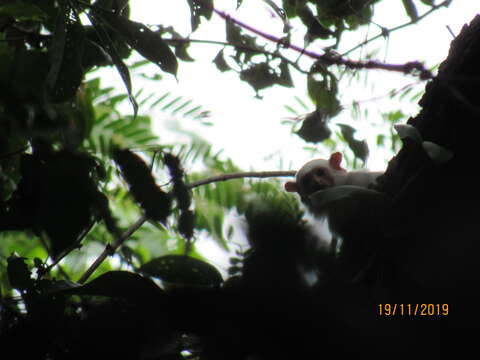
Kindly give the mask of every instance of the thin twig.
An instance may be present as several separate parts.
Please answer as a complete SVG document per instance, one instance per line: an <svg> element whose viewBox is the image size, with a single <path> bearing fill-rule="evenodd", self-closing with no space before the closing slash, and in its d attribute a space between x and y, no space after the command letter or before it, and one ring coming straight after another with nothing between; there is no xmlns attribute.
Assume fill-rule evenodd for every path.
<svg viewBox="0 0 480 360"><path fill-rule="evenodd" d="M405 90L409 88L413 88L414 86L419 84L419 82L413 82L415 83L410 83L398 89L396 89L386 94L361 100L357 100L353 102L356 104L360 104L368 102L381 100L387 97L391 97L395 96ZM343 107L347 107L347 105L342 105Z"/></svg>
<svg viewBox="0 0 480 360"><path fill-rule="evenodd" d="M49 252L49 255L52 260L52 263L46 267L44 275L50 272L52 268L53 268L57 266L58 268L60 261L64 259L70 252L81 247L81 243L91 230L95 224L95 221L91 220L87 228L84 229L81 233L78 238L74 243L65 249L63 251L59 256L55 257L51 256ZM47 251L48 253L48 249L47 247Z"/></svg>
<svg viewBox="0 0 480 360"><path fill-rule="evenodd" d="M124 232L119 238L115 240L113 244L106 246L104 250L100 255L85 272L78 281L78 283L83 284L108 256L113 254L134 232L144 224L147 219L145 215L142 215L139 219Z"/></svg>
<svg viewBox="0 0 480 360"><path fill-rule="evenodd" d="M441 7L448 6L452 0L446 0L441 3L437 5L432 6L432 8L422 15L417 18L416 20L412 20L408 22L395 27L391 29L385 29L379 34L371 38L366 40L350 49L342 54L341 56L345 56L359 48L364 46L369 43L385 35L401 29L419 22L421 20L432 13L437 10Z"/></svg>
<svg viewBox="0 0 480 360"><path fill-rule="evenodd" d="M108 256L113 254L128 238L148 220L146 216L142 215L139 219L114 241L114 243L106 246L104 250L99 256L78 280L78 283L82 284L86 281ZM187 187L192 188L198 187L206 184L240 178L256 178L279 177L290 177L295 175L297 171L264 171L262 172L240 172L227 174L223 174L206 178L204 179L187 184Z"/></svg>
<svg viewBox="0 0 480 360"><path fill-rule="evenodd" d="M163 41L167 43L183 42L198 43L212 44L217 45L228 46L247 51L249 51L260 54L268 55L273 57L278 58L286 62L300 72L304 74L308 74L308 71L301 69L297 63L289 59L278 53L269 51L262 49L256 48L241 44L222 42L223 41L208 40L198 39L180 38L166 39L162 38Z"/></svg>
<svg viewBox="0 0 480 360"><path fill-rule="evenodd" d="M446 25L447 30L448 30L454 40L456 37L456 36L449 25Z"/></svg>

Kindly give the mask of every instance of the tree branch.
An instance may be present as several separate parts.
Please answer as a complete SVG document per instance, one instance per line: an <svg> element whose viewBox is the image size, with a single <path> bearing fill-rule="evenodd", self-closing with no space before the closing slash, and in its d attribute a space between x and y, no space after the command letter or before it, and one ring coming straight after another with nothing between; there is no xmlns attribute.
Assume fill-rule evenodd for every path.
<svg viewBox="0 0 480 360"><path fill-rule="evenodd" d="M413 61L402 64L389 64L371 60L366 62L362 61L355 61L346 59L340 55L320 54L290 43L286 43L281 39L273 35L266 33L247 24L239 20L234 18L225 12L217 9L207 4L202 0L193 0L198 3L199 3L203 6L209 7L218 15L227 21L231 21L235 24L260 36L266 39L307 56L311 58L323 61L325 65L342 65L352 69L376 69L400 72L407 74L417 71L420 79L425 80L432 79L433 75L429 70L425 68L423 64L418 61ZM447 3L452 0L445 0L442 4Z"/></svg>
<svg viewBox="0 0 480 360"><path fill-rule="evenodd" d="M144 214L111 244L108 244L103 251L78 280L78 284L83 284L93 273L109 255L113 255L118 248L137 230L148 220L146 216ZM211 183L241 178L257 178L280 177L290 177L295 175L297 171L265 171L261 172L240 172L227 174L223 174L210 177L201 180L186 184L190 189Z"/></svg>
<svg viewBox="0 0 480 360"><path fill-rule="evenodd" d="M78 281L78 283L83 284L101 264L108 256L113 254L134 232L144 224L147 219L145 215L142 215L139 219L124 232L120 237L115 240L113 244L108 244L100 255L85 272Z"/></svg>
<svg viewBox="0 0 480 360"><path fill-rule="evenodd" d="M262 172L241 172L225 174L218 175L210 177L197 181L187 184L188 188L193 188L215 182L219 182L233 179L244 178L257 178L280 177L291 177L296 175L296 171L266 171Z"/></svg>

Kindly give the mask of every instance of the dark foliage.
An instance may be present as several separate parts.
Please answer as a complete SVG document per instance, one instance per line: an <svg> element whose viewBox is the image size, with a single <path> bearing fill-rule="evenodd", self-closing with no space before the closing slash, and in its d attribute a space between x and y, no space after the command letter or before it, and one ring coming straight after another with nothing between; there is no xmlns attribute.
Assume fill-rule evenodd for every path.
<svg viewBox="0 0 480 360"><path fill-rule="evenodd" d="M96 169L98 165L93 158L86 155L68 151L55 152L48 148L36 147L32 155L23 154L20 163L20 173L21 179L16 190L8 201L3 204L1 211L0 230L31 230L38 234L45 232L51 243L51 250L54 257L73 246L78 246L83 234L90 226L94 218L94 208L97 204L99 197L96 182ZM59 218L65 219L61 222L57 222Z"/></svg>
<svg viewBox="0 0 480 360"><path fill-rule="evenodd" d="M171 200L170 195L161 190L156 183L147 164L137 155L127 149L118 149L114 151L113 158L120 167L122 174L129 185L131 194L134 198L141 206L145 212L146 216L150 219L164 223L170 213Z"/></svg>
<svg viewBox="0 0 480 360"><path fill-rule="evenodd" d="M194 212L190 209L191 201L191 195L189 190L184 181L184 172L181 166L180 159L172 154L168 153L164 153L164 164L168 167L173 184L172 194L176 201L180 212L178 223L178 230L188 241L192 240L194 228Z"/></svg>
<svg viewBox="0 0 480 360"><path fill-rule="evenodd" d="M182 359L181 351L187 351L203 359L246 359L252 357L262 359L297 359L350 354L387 355L394 353L436 353L430 343L437 341L445 342L439 353L462 346L470 333L460 322L459 306L473 306L467 302L448 302L454 316L406 317L382 317L378 315L378 304L418 299L395 295L398 283L393 281L372 285L362 281L354 283L326 266L328 254L323 251L312 251L308 244L313 238L303 223L280 212L257 211L253 207L249 219L249 238L253 246L243 265L243 274L221 287L184 287L164 292L155 283L135 273L120 271L109 272L82 286L53 280L32 280L22 258L12 258L9 265L12 284L20 291L27 310L22 313L12 301L3 300L1 352L23 358L80 359L84 358L149 359ZM302 278L306 270L316 271L320 279L314 286L307 286ZM424 292L422 299L439 300L437 296ZM202 272L197 272L197 284L201 285ZM182 279L168 279L179 284L186 284ZM153 270L154 263L143 270ZM30 346L22 346L27 339ZM369 270L379 271L379 266Z"/></svg>

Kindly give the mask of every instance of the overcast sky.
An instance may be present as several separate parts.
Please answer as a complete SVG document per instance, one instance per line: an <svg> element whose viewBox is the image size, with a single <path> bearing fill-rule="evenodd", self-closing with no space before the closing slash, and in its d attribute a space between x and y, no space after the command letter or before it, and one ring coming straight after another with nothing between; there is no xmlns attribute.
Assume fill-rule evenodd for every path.
<svg viewBox="0 0 480 360"><path fill-rule="evenodd" d="M256 99L253 89L245 83L241 83L235 73L220 73L211 62L221 47L203 44L195 44L190 47L190 53L197 61L193 63L180 62L178 81L167 74L161 82L155 83L134 79L134 89L145 88L145 93L151 91L161 94L169 91L176 95L182 95L212 111L211 121L215 126L206 128L189 120L182 120L185 127L204 135L219 150L224 148L224 153L245 169L251 168L266 170L277 168L294 169L309 159L310 153L301 150L305 143L297 137L291 135L289 126L280 125L281 120L292 115L284 109L284 105L296 105L293 96L298 96L310 105L306 92L305 77L292 70L296 89L276 87L262 91L263 100ZM421 61L429 67L440 63L447 55L452 36L447 29L447 24L454 34L458 34L464 24L471 21L480 8L480 1L454 0L449 8L442 9L413 26L392 33L387 47L382 39L368 45L369 50L378 49L377 59L391 63L402 63L415 60ZM188 35L190 31L189 11L185 1L142 1L132 1L132 18L147 24L173 25L183 35ZM392 88L399 88L407 84L417 82L417 78L378 70L370 70L367 75L371 82L369 87L347 86L341 89L341 102L348 106L352 100L362 101L384 95ZM223 0L214 2L218 8L265 32L280 36L283 24L261 0L245 0L239 12L235 12L235 0ZM346 109L333 121L351 123L361 130L360 136L366 137L370 144L374 144L374 135L380 130L374 126L382 122L381 113L401 108L404 113L414 115L418 110L416 104L406 100L401 103L387 99L363 102L362 108L368 108L368 116L359 123L352 123L350 110ZM400 0L381 1L376 10L374 21L383 27L390 28L409 21ZM212 22L203 22L198 31L190 37L195 39L224 40L225 27L223 19L215 15ZM356 37L349 33L343 36L341 52L352 47L367 36L371 37L379 32L378 27L371 26ZM391 154L373 150L368 163L370 168L376 170L382 169ZM153 114L160 129L171 117L159 111ZM321 53L321 43L316 43L308 49ZM416 0L420 14L429 9ZM301 36L302 32L298 30L296 34L297 45L302 45ZM354 60L359 59L362 54L358 52L348 55ZM152 64L151 73L161 71ZM419 83L417 90L423 89L425 83ZM174 140L166 136L161 141ZM278 163L280 158L284 160L283 164Z"/></svg>

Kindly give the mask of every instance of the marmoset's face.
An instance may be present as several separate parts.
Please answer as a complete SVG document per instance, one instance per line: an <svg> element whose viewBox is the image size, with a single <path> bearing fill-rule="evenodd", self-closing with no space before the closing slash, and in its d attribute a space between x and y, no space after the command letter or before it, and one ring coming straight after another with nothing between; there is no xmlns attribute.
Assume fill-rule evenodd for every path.
<svg viewBox="0 0 480 360"><path fill-rule="evenodd" d="M334 186L334 179L331 172L329 168L324 166L323 164L319 164L315 166L309 166L308 171L303 171L302 172L303 168L300 170L297 176L297 181L299 193L302 197L307 197L311 194L317 191L322 190Z"/></svg>

